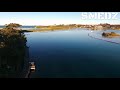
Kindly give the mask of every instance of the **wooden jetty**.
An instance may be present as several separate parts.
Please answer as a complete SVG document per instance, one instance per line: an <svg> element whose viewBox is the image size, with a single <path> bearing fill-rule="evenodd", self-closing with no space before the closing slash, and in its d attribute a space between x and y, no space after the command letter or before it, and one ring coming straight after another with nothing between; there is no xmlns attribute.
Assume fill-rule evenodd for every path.
<svg viewBox="0 0 120 90"><path fill-rule="evenodd" d="M30 74L35 71L36 67L35 68L35 63L33 62L29 62L29 66L28 71L25 77L26 78L30 78Z"/></svg>

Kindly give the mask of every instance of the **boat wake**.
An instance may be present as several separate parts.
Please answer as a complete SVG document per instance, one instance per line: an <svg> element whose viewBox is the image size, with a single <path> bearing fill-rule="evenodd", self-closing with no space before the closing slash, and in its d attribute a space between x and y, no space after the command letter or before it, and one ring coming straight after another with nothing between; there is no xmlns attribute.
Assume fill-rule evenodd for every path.
<svg viewBox="0 0 120 90"><path fill-rule="evenodd" d="M116 44L120 44L120 38L113 38L115 39L110 38L106 38L102 37L102 35L95 33L93 31L89 33L88 32L88 36L95 39L101 40L112 43Z"/></svg>

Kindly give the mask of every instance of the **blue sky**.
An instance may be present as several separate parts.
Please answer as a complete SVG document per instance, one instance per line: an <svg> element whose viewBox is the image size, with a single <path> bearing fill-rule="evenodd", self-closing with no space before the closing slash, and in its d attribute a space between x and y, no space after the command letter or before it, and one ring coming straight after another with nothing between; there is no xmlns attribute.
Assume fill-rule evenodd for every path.
<svg viewBox="0 0 120 90"><path fill-rule="evenodd" d="M116 16L117 19L113 20L114 19L105 19L107 20L99 19L83 19L81 18L83 13L87 13L87 15L90 15L88 14L92 12L1 12L0 13L0 25L2 25L10 23L18 23L22 25L47 25L62 24L92 24L105 23L116 24L120 24L120 12L113 12L115 13L119 13ZM93 14L96 13L100 13L98 12L93 12ZM105 12L103 13L107 13L109 12ZM111 11L110 13L112 13Z"/></svg>

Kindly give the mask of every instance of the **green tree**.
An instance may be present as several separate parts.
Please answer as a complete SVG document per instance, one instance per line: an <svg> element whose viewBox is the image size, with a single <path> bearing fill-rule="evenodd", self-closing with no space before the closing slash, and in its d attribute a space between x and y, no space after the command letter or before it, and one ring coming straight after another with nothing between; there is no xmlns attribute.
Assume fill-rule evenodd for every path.
<svg viewBox="0 0 120 90"><path fill-rule="evenodd" d="M1 59L0 66L0 77L9 77L14 75L17 74L17 71L20 70L20 66L23 62L25 58L26 50L26 43L27 41L25 36L23 32L22 34L17 28L21 26L21 25L15 23L11 23L7 25L6 26L6 27L0 30L0 61ZM12 69L7 68L9 67Z"/></svg>
<svg viewBox="0 0 120 90"><path fill-rule="evenodd" d="M12 23L4 25L7 27L5 28L17 28L22 26L22 25L15 23Z"/></svg>

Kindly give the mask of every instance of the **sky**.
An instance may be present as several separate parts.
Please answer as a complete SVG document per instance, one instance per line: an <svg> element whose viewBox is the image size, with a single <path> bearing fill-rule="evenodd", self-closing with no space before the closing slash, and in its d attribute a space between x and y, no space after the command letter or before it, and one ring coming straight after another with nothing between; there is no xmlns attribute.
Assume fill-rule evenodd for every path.
<svg viewBox="0 0 120 90"><path fill-rule="evenodd" d="M0 12L0 25L3 25L11 23L18 23L22 25L46 25L63 24L94 24L105 23L116 24L120 24L120 12ZM100 18L100 14L102 13L102 15ZM96 18L95 16L96 14Z"/></svg>

